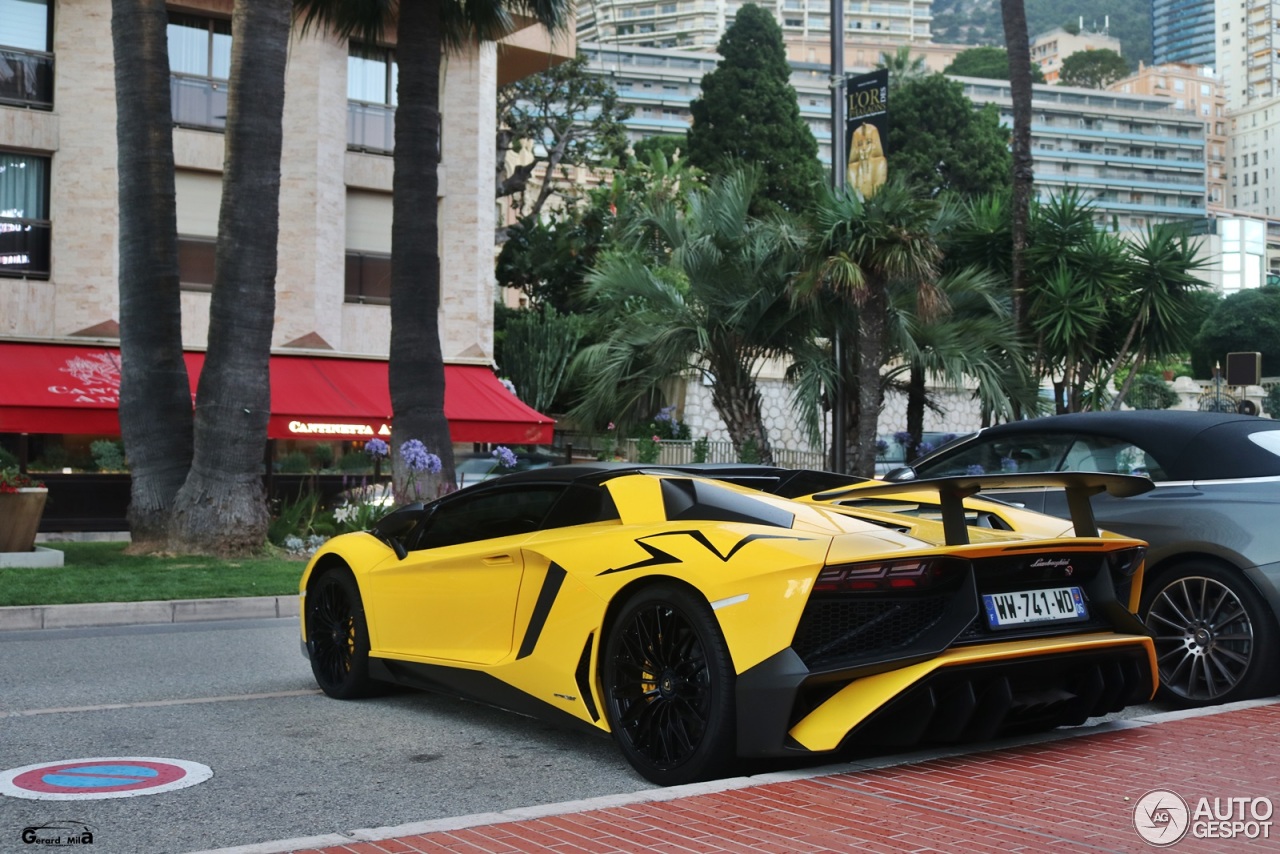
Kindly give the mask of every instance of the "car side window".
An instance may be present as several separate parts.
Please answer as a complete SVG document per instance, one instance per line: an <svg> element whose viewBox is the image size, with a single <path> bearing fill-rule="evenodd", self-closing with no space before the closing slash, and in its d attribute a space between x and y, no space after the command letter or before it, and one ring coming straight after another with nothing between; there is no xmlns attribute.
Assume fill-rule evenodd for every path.
<svg viewBox="0 0 1280 854"><path fill-rule="evenodd" d="M1125 441L1095 436L1081 436L1073 443L1063 462L1062 471L1084 471L1148 476L1153 480L1167 480L1163 470L1155 459L1141 448Z"/></svg>
<svg viewBox="0 0 1280 854"><path fill-rule="evenodd" d="M495 538L530 533L538 529L551 508L565 490L565 485L532 485L527 487L488 491L443 502L430 517L416 544L415 549L430 549Z"/></svg>
<svg viewBox="0 0 1280 854"><path fill-rule="evenodd" d="M980 438L962 450L941 460L932 461L920 469L919 474L924 477L937 477L1007 473L1046 472L1058 471L1072 441L1071 437L1053 434L1038 434L1025 436Z"/></svg>
<svg viewBox="0 0 1280 854"><path fill-rule="evenodd" d="M620 521L620 516L611 494L603 486L582 484L575 484L566 488L542 524L542 530L613 521Z"/></svg>

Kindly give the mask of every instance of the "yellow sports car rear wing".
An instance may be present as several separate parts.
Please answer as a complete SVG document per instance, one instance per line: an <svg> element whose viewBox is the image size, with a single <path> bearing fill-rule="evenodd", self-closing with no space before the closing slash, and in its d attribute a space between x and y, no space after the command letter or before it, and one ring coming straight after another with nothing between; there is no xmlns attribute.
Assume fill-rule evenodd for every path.
<svg viewBox="0 0 1280 854"><path fill-rule="evenodd" d="M922 492L937 492L942 513L946 545L965 545L969 540L963 500L981 492L998 489L1061 488L1065 490L1072 523L1077 537L1098 537L1099 532L1089 497L1104 491L1116 497L1130 497L1150 491L1154 486L1150 479L1140 476L1086 472L1048 472L1044 473L1016 473L962 476L892 482L871 481L815 494L811 498L816 501L833 501L841 499L880 498Z"/></svg>

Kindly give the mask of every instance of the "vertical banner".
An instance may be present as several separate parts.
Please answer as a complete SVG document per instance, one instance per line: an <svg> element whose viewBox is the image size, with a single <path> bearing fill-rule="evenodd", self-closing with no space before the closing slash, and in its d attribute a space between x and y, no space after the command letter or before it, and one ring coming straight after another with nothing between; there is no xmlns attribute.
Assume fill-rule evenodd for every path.
<svg viewBox="0 0 1280 854"><path fill-rule="evenodd" d="M846 76L846 150L848 154L846 186L857 190L865 197L871 196L887 179L886 147L889 128L888 101L888 69L879 69L870 73Z"/></svg>

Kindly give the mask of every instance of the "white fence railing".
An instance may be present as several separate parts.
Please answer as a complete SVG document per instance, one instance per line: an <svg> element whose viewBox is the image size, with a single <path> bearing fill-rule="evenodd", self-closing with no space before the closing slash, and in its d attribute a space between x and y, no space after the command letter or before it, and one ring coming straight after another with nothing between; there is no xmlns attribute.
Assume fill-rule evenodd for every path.
<svg viewBox="0 0 1280 854"><path fill-rule="evenodd" d="M656 463L662 465L681 465L694 463L697 459L697 440L663 440L658 445L658 456ZM825 469L826 462L824 453L773 448L773 463L777 466L790 469ZM714 463L735 463L740 461L731 441L724 440L703 441L706 448L705 458L701 462ZM640 462L640 439L629 438L623 441L622 449L627 461Z"/></svg>

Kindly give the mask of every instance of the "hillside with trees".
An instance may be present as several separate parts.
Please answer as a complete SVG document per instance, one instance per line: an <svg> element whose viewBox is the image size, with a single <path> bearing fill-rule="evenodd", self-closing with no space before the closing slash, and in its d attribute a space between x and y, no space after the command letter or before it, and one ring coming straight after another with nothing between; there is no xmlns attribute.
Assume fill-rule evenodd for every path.
<svg viewBox="0 0 1280 854"><path fill-rule="evenodd" d="M1024 0L1029 32L1033 36L1059 26L1071 29L1078 27L1082 18L1086 30L1100 29L1109 15L1110 34L1121 41L1123 55L1133 69L1139 60L1150 63L1151 59L1151 4L1149 0ZM932 7L933 17L932 29L933 41L941 43L1004 46L1004 39L999 0L935 0Z"/></svg>

